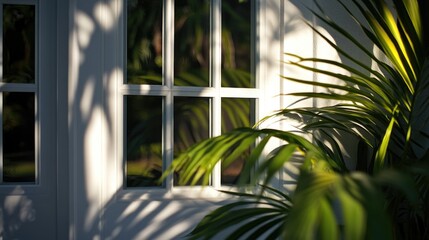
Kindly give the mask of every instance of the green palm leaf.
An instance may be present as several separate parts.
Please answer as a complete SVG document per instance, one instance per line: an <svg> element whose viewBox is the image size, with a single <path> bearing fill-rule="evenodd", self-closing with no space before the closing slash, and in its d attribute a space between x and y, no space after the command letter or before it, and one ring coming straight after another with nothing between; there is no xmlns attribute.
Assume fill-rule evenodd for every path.
<svg viewBox="0 0 429 240"><path fill-rule="evenodd" d="M212 238L223 230L233 231L228 235L232 240L243 236L254 238L263 236L273 238L283 237L287 239L386 239L410 237L424 239L429 237L425 228L429 223L427 207L423 206L429 199L427 162L429 158L429 63L427 57L428 47L425 43L420 6L418 0L391 0L392 6L383 0L352 0L348 2L337 0L338 4L363 32L361 37L351 32L330 18L316 2L319 9L310 11L322 23L354 45L355 49L365 55L367 59L358 58L347 49L343 49L316 27L308 24L314 32L351 64L323 58L305 58L292 54L287 54L295 60L286 63L295 67L334 79L341 84L283 76L286 80L315 87L319 92L298 92L290 94L300 98L297 102L309 99L328 99L335 104L321 107L289 107L264 118L261 122L277 117L292 118L299 121L299 134L273 129L241 128L204 141L194 146L176 159L166 174L179 170L183 172L183 180L195 183L202 179L205 184L209 183L211 172L218 161L227 166L246 151L251 151L239 182L243 184L252 176L252 183L261 182L267 185L289 160L297 158L303 159L295 191L291 195L265 185L257 193L227 192L232 195L240 197L238 201L221 207L205 217L190 235L196 238ZM353 136L359 141L356 168L364 172L355 171L345 163L345 154L352 154L341 142L345 136ZM283 144L268 154L268 143L273 139L281 140ZM328 66L350 73L342 74L324 69L319 66ZM363 36L372 42L374 46L365 46L361 40ZM398 215L407 217L409 221L405 223L397 220ZM376 47L387 61L372 52Z"/></svg>
<svg viewBox="0 0 429 240"><path fill-rule="evenodd" d="M270 232L278 232L281 226L282 221L287 215L291 206L288 196L274 189L267 186L261 186L267 190L264 195L223 191L224 192L239 197L237 202L230 203L216 209L206 216L188 236L191 239L212 238L224 230L230 229L232 225L239 225L239 227L228 234L224 239L254 239Z"/></svg>

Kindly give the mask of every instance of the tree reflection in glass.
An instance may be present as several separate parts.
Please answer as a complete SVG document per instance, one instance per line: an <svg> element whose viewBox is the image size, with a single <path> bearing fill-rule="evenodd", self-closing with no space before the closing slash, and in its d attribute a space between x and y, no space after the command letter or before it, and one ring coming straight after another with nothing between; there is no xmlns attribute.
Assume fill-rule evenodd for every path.
<svg viewBox="0 0 429 240"><path fill-rule="evenodd" d="M3 166L3 182L9 183L16 182L35 182L35 98L34 93L3 93Z"/></svg>
<svg viewBox="0 0 429 240"><path fill-rule="evenodd" d="M163 41L162 28L162 0L127 0L127 74L126 83L131 84L143 84L162 85L162 65L163 61L162 56L162 45Z"/></svg>
<svg viewBox="0 0 429 240"><path fill-rule="evenodd" d="M126 187L137 187L160 186L159 179L163 171L162 142L162 101L162 97L156 96L125 96L126 122L125 130L126 134Z"/></svg>
<svg viewBox="0 0 429 240"><path fill-rule="evenodd" d="M3 9L3 82L12 83L35 83L35 7L30 5L12 5L4 4Z"/></svg>
<svg viewBox="0 0 429 240"><path fill-rule="evenodd" d="M174 155L176 157L182 152L190 147L194 144L208 138L210 133L209 125L210 119L210 98L194 97L174 97ZM180 176L180 172L176 172L174 178L176 185Z"/></svg>
<svg viewBox="0 0 429 240"><path fill-rule="evenodd" d="M210 0L182 0L180 1L175 1L175 17L174 64L175 85L180 86L192 86L209 87L210 41Z"/></svg>
<svg viewBox="0 0 429 240"><path fill-rule="evenodd" d="M252 71L252 28L252 8L251 1L247 0L224 0L222 3L222 62L221 66L222 70L222 87L236 87L247 88L256 87L251 73Z"/></svg>
<svg viewBox="0 0 429 240"><path fill-rule="evenodd" d="M221 102L222 116L222 122L221 126L222 130L222 133L225 133L239 127L251 127L255 122L255 99L233 98L223 98ZM241 155L239 158L230 165L225 167L222 165L221 182L222 185L233 185L237 183L239 177L245 163L245 159L249 156L245 155ZM250 151L246 152L250 154Z"/></svg>

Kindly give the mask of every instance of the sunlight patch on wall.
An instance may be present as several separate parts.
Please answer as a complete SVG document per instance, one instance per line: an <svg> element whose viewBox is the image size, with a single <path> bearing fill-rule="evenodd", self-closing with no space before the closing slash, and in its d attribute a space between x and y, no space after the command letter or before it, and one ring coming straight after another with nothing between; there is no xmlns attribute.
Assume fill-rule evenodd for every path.
<svg viewBox="0 0 429 240"><path fill-rule="evenodd" d="M104 2L99 2L95 5L94 10L94 15L96 20L99 25L104 31L108 31L112 30L114 26L118 23L119 18L119 14L122 10L123 1L110 0L110 1L106 3Z"/></svg>
<svg viewBox="0 0 429 240"><path fill-rule="evenodd" d="M82 113L83 119L88 119L92 113L93 109L93 102L95 90L95 79L91 78L86 81L85 88L84 86L83 91L82 96L80 100L80 112Z"/></svg>
<svg viewBox="0 0 429 240"><path fill-rule="evenodd" d="M87 48L90 42L91 38L92 35L95 29L94 23L90 17L84 13L80 11L77 11L76 14L75 18L76 24L76 32L78 43L80 48Z"/></svg>
<svg viewBox="0 0 429 240"><path fill-rule="evenodd" d="M9 196L5 197L4 202L4 211L0 216L1 217L0 222L2 222L2 225L0 225L3 229L0 230L8 232L8 236L13 236L15 232L21 231L26 225L26 223L33 222L36 220L36 211L33 205L33 201L24 195L17 195L13 196Z"/></svg>
<svg viewBox="0 0 429 240"><path fill-rule="evenodd" d="M97 106L91 108L91 98L94 86L92 85L87 85L82 99L82 103L87 103L86 109L81 109L83 116L87 116L90 113L87 126L87 130L84 137L85 141L83 145L84 147L84 159L88 159L84 163L83 167L84 171L83 181L85 181L86 186L85 199L88 204L84 223L85 231L90 231L98 221L96 220L99 216L99 205L100 193L99 189L100 183L104 169L102 162L101 155L99 150L101 146L100 139L101 120L103 117L103 111Z"/></svg>
<svg viewBox="0 0 429 240"><path fill-rule="evenodd" d="M116 193L121 187L121 179L122 169L116 158L118 153L118 149L114 147L115 146L116 132L111 129L117 126L117 112L116 108L111 106L116 106L118 99L117 94L117 83L123 79L123 73L120 67L115 67L109 72L104 73L103 78L105 90L104 106L108 109L112 109L110 111L106 111L104 116L102 117L103 143L103 158L107 160L105 162L106 166L104 176L105 181L104 184L105 196ZM102 201L108 201L108 197Z"/></svg>

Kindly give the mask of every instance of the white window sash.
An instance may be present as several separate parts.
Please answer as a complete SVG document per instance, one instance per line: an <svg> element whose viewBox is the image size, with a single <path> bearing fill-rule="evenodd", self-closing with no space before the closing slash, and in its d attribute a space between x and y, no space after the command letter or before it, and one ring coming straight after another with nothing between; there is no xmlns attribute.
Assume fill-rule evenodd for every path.
<svg viewBox="0 0 429 240"><path fill-rule="evenodd" d="M119 138L122 148L119 152L119 160L122 167L120 175L122 189L120 194L121 198L128 199L140 198L145 199L168 198L173 195L177 198L201 197L203 191L206 198L220 195L215 189L224 188L221 184L221 169L219 163L213 171L211 185L207 187L193 186L173 186L173 176L171 175L166 178L162 187L125 187L126 171L125 173L126 155L124 125L125 111L123 103L124 96L130 95L153 96L163 96L163 165L164 171L170 164L173 159L174 119L174 97L206 97L211 98L210 115L210 137L221 135L221 98L240 98L255 99L255 120L257 121L261 100L263 96L263 91L257 77L257 50L258 41L256 37L258 25L256 26L258 16L259 0L252 4L252 38L252 55L251 70L256 82L254 88L233 88L221 87L221 27L222 23L221 0L211 0L210 19L210 71L209 75L211 87L174 86L174 79L174 0L163 0L163 49L162 53L163 63L163 85L149 85L125 84L122 78L119 90L120 96L118 103L118 108L121 118L118 122L120 131ZM124 23L121 28L126 28L126 14L124 14ZM126 67L126 55L122 66ZM126 30L121 30L122 34L126 34Z"/></svg>

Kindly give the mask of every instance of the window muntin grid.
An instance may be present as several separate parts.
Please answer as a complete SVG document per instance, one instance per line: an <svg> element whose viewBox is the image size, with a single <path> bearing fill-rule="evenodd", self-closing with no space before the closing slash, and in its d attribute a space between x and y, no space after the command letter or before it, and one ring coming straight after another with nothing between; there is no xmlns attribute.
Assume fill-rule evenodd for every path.
<svg viewBox="0 0 429 240"><path fill-rule="evenodd" d="M162 124L162 131L158 131L157 139L161 139L162 169L167 167L182 148L203 139L221 134L226 117L221 115L223 106L234 103L239 107L247 104L248 108L243 110L248 117L247 122L232 120L232 122L243 124L235 127L248 126L254 123L256 118L258 100L262 94L254 77L254 59L256 54L254 48L255 24L255 1L222 1L218 0L204 1L180 1L166 0L162 1L162 32L159 34L159 4L149 1L127 0L127 14L137 14L134 6L147 7L154 7L154 10L142 10L142 12L152 13L157 12L157 24L153 24L153 31L141 39L150 45L147 51L140 51L144 53L151 52L150 58L140 58L153 62L147 63L148 69L162 62L162 68L158 70L156 77L149 77L145 75L137 76L130 69L130 54L134 54L127 44L126 51L126 79L121 88L121 92L125 99L140 96L162 97L162 117L158 116L159 110L154 114ZM251 20L245 26L247 34L240 32L245 38L244 43L234 39L239 39L238 35L231 36L232 29L224 29L234 24L224 24L221 18L232 19L231 12L223 13L223 9L230 9L240 7L242 11L249 10L244 19ZM170 188L176 185L178 175L169 177L161 184L132 186L127 182L130 176L126 174L135 171L129 168L131 162L126 154L129 144L127 131L123 131L123 151L125 179L124 187L165 188ZM198 120L196 124L185 120L187 114L180 114L183 110L179 107L182 102L187 102L184 106L191 103L206 102L192 110L188 110L188 116L193 115ZM204 134L197 136L179 132L180 123L188 129L196 128L203 129ZM246 45L234 53L225 51L226 40L230 46L234 40L239 42L232 44ZM123 100L123 124L127 127L130 110L126 103L129 100ZM130 26L131 23L126 15L125 25L127 30L126 37L130 35L129 29L145 29L152 24L146 23L143 27ZM212 186L220 186L221 182L221 174L213 174ZM162 39L162 49L156 51L160 39ZM235 182L228 179L222 183L229 185ZM147 79L140 82L136 81L132 82L130 78L139 79ZM179 16L178 14L188 14L187 18ZM201 10L190 12L193 8ZM243 49L250 51L245 55ZM232 64L231 59L237 58ZM162 52L160 60L158 53ZM125 43L130 44L127 38Z"/></svg>

